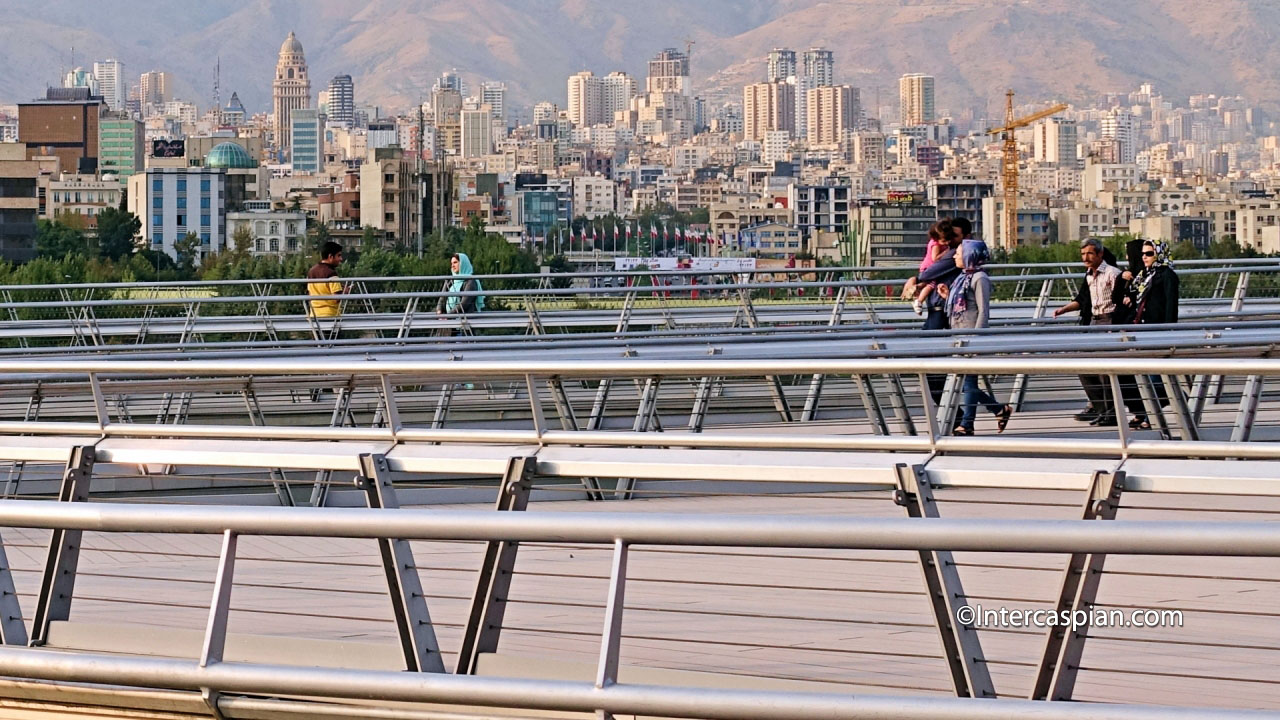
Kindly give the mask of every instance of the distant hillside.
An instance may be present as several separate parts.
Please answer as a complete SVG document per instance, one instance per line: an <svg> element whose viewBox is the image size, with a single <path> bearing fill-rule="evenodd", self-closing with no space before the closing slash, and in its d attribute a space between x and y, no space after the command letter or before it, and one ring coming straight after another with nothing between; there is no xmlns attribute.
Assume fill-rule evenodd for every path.
<svg viewBox="0 0 1280 720"><path fill-rule="evenodd" d="M736 98L740 84L764 77L763 57L773 47L825 46L836 52L837 79L862 87L868 101L880 85L884 104L893 102L898 75L916 70L937 76L939 105L956 109L998 103L1005 87L1013 86L1023 98L1079 98L1100 92L1128 90L1148 80L1171 97L1209 91L1242 94L1266 106L1280 107L1280 52L1274 29L1280 26L1280 3L1269 0L891 0L645 0L633 3L608 3L601 0L273 0L210 0L176 3L166 0L41 0L0 0L6 22L0 25L0 100L17 101L36 96L70 64L72 46L77 66L112 56L124 61L131 77L151 68L175 73L180 95L206 106L212 95L214 58L221 57L223 98L237 90L251 112L268 108L271 76L279 44L294 29L305 47L317 93L335 73L353 74L359 99L393 109L409 106L425 95L438 72L456 66L470 83L493 78L508 82L513 105L548 99L564 103L566 75L586 68L602 74L618 68L643 77L646 60L660 48L693 42L693 78L700 94Z"/></svg>

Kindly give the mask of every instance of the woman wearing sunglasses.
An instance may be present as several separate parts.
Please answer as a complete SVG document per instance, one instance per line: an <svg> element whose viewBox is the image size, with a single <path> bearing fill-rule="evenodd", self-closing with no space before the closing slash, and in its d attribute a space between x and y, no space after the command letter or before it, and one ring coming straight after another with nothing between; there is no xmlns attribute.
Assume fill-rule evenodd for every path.
<svg viewBox="0 0 1280 720"><path fill-rule="evenodd" d="M1133 322L1139 324L1170 324L1178 322L1179 293L1179 279L1170 261L1168 244L1161 240L1144 240L1141 249L1141 259L1143 266L1130 283L1128 294L1124 301L1133 313ZM1158 375L1149 376L1159 403L1162 407L1168 403L1167 391ZM1136 414L1129 425L1135 429L1148 429L1152 426L1145 414Z"/></svg>

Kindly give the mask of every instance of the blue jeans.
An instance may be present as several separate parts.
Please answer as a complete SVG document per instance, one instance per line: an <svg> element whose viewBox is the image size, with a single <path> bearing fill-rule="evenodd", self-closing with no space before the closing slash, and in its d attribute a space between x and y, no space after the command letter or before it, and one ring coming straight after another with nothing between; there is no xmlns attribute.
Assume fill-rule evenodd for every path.
<svg viewBox="0 0 1280 720"><path fill-rule="evenodd" d="M978 404L983 404L994 414L999 414L1004 410L1004 406L988 393L980 387L977 375L965 375L963 382L963 410L961 419L958 424L970 431L973 430Z"/></svg>

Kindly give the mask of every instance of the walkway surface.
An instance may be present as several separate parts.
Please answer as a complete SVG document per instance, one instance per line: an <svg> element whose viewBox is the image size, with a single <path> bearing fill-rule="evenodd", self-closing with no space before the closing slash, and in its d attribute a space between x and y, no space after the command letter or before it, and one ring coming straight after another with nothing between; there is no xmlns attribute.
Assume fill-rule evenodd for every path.
<svg viewBox="0 0 1280 720"><path fill-rule="evenodd" d="M823 681L854 692L947 693L948 681L915 558L901 552L773 551L636 547L631 556L622 655L624 665ZM1183 627L1092 630L1075 695L1077 700L1280 709L1280 559L1113 557L1107 561L1098 601L1106 607L1183 610ZM373 541L245 537L240 542L230 632L391 644L396 634ZM138 624L198 630L205 624L220 537L86 533L72 617L77 622ZM610 562L609 547L525 545L521 548L499 652L510 655L595 663ZM894 517L902 515L885 492L855 494L659 497L621 503L535 502L529 510L832 515ZM988 608L1047 609L1061 579L1064 556L962 553L955 556L970 603ZM478 543L415 543L414 552L447 665L451 666L480 556ZM1157 520L1273 521L1280 516L1280 499L1129 494L1122 503L1120 519ZM1073 493L945 489L938 494L942 517L1079 518L1080 497ZM979 634L1000 696L1026 697L1043 642L1042 629L990 629ZM25 613L31 616L48 532L5 528L3 536Z"/></svg>

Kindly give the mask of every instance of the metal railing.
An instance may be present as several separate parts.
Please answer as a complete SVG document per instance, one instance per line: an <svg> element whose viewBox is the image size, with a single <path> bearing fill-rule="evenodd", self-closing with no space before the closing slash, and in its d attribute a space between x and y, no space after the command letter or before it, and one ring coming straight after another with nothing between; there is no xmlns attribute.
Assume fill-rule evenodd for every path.
<svg viewBox="0 0 1280 720"><path fill-rule="evenodd" d="M1008 452L1104 457L1220 457L1280 458L1280 444L1250 441L1266 380L1280 375L1280 360L1251 358L1162 359L1156 368L1144 358L1031 357L923 358L840 359L558 361L322 360L82 360L52 359L0 361L0 377L29 393L48 394L59 382L78 381L71 386L88 402L89 421L10 420L0 423L0 432L22 435L97 436L107 438L151 437L266 440L335 440L400 443L462 442L566 446L820 449L857 451ZM374 427L308 426L144 423L127 421L113 411L124 395L201 390L202 379L231 379L231 384L206 387L209 393L268 387L272 379L299 378L295 389L337 384L340 402L359 386L371 390L378 411ZM1055 437L1062 427L1050 427L1039 437L956 437L948 434L961 401L960 380L965 374L1008 378L1092 375L1105 379L1118 415L1118 426L1102 437ZM693 415L686 431L653 433L653 416L663 388L682 387L681 398L704 411L718 382L736 378L757 382L774 406L772 423L796 421L789 408L795 392L813 393L815 378L885 378L864 396L865 419L876 434L789 433L771 438L755 432L706 432ZM409 419L410 411L422 409L400 399L401 389L444 385L446 396L459 383L497 383L514 382L521 393L510 399L527 407L522 429L445 429L439 421L440 399L430 396L438 415L433 421ZM641 383L636 420L629 431L603 430L598 422L580 424L565 388L570 382L587 383L597 406L608 400L608 386L625 380ZM1226 377L1247 379L1234 415L1230 440L1209 439L1198 422ZM1129 430L1125 407L1134 407L1131 384L1136 385L1147 413L1167 440ZM913 419L902 380L914 381L919 414ZM548 424L548 409L558 413L561 430ZM793 377L791 394L776 379ZM886 401L894 407L894 421L881 405ZM1169 400L1158 397L1157 376ZM940 378L930 393L930 375ZM594 407L591 415L599 417L604 408ZM891 424L905 432L890 433Z"/></svg>
<svg viewBox="0 0 1280 720"><path fill-rule="evenodd" d="M642 273L634 279L657 278L658 283L616 288L548 287L547 276L493 276L481 279L499 285L483 291L492 303L511 308L465 317L435 315L431 306L448 292L416 289L443 285L444 277L352 279L353 292L339 297L346 309L340 319L316 319L306 314L305 280L239 281L169 285L110 284L62 287L16 286L0 289L0 310L9 320L0 322L0 338L22 346L53 341L96 346L123 341L142 342L157 335L207 343L225 335L255 335L273 339L292 332L321 341L335 339L343 330L404 338L416 333L487 328L540 333L552 328L566 330L606 326L730 326L825 321L830 313L841 322L916 322L908 307L883 295L901 284L901 279L871 279L867 273L825 268L756 273L789 277L789 282L741 282L743 274L725 274L713 285L663 284L691 273ZM1180 264L1185 310L1233 313L1276 296L1277 261ZM1071 297L1078 272L1005 275L1001 265L992 268L997 300L994 321L1052 322L1045 317L1050 299ZM888 277L902 270L878 270Z"/></svg>
<svg viewBox="0 0 1280 720"><path fill-rule="evenodd" d="M1280 529L1273 523L1099 521L1088 515L1091 504L1105 514L1111 491L1104 484L1102 502L1086 504L1086 518L1075 520L950 520L937 518L929 482L905 469L898 502L906 508L908 519L422 511L383 508L368 511L0 502L0 527L52 529L43 592L32 638L42 644L41 623L51 622L50 605L60 582L68 609L76 569L62 548L77 546L82 532L149 532L223 536L202 647L197 660L127 657L58 649L0 647L0 675L59 683L93 683L202 692L215 713L230 693L643 715L660 717L809 720L813 717L872 718L1278 718L1280 712L978 699L993 696L986 661L973 626L963 621L959 606L968 600L956 574L952 552L1065 553L1070 558L1060 608L1077 610L1073 576L1076 563L1088 565L1092 574L1105 556L1280 557ZM935 610L936 627L957 699L727 689L619 682L630 556L640 546L907 550L918 559ZM495 597L482 592L496 565L486 560L480 572L469 625L477 632L464 637L457 674L445 674L421 589L391 568L412 558L404 554L408 540L483 541L495 559L504 549L539 542L574 542L613 548L594 682L474 676L475 667L463 662L476 652L492 652L476 635L484 627ZM223 662L239 538L256 535L374 539L382 546L408 673ZM1083 640L1065 640L1053 626L1047 632L1032 698L1070 699ZM373 464L366 483L381 481Z"/></svg>

